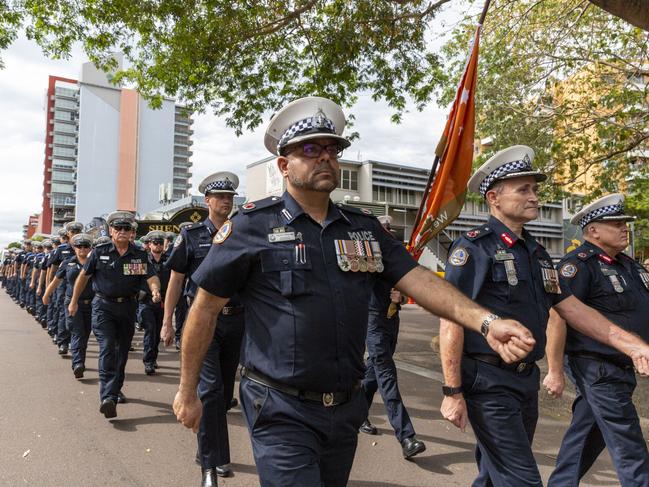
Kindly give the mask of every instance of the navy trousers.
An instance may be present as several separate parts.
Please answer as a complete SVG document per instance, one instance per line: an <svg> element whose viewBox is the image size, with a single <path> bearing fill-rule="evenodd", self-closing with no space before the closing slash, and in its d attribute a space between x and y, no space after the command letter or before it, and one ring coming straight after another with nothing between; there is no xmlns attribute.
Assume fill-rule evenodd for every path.
<svg viewBox="0 0 649 487"><path fill-rule="evenodd" d="M318 487L346 487L352 466L357 445L358 429L366 417L367 407L364 394L360 389L354 393L349 401L338 406L326 407L321 403L296 398L243 377L240 386L240 398L250 434L255 461L261 487L301 486Z"/></svg>
<svg viewBox="0 0 649 487"><path fill-rule="evenodd" d="M399 318L398 314L389 319L381 314L370 312L369 316L366 343L368 354L366 365L366 371L362 384L369 409L373 401L373 397L378 389L385 406L389 421L399 442L414 435L415 431L400 394L397 378L397 370L393 358L397 343L399 328Z"/></svg>
<svg viewBox="0 0 649 487"><path fill-rule="evenodd" d="M79 301L77 313L73 316L67 315L67 326L71 333L70 348L72 357L71 364L73 369L78 365L85 365L86 354L87 346L90 334L92 321L92 307L91 303L86 303ZM64 304L66 309L70 301L70 297L66 297Z"/></svg>
<svg viewBox="0 0 649 487"><path fill-rule="evenodd" d="M566 357L566 371L577 388L577 396L573 404L573 418L563 440L557 459L557 465L548 482L548 487L578 486L581 479L591 467L606 446L616 469L621 486L626 487L649 486L649 456L632 397L636 384L635 374L631 368L626 370L611 363L592 359L573 357Z"/></svg>
<svg viewBox="0 0 649 487"><path fill-rule="evenodd" d="M60 345L69 345L70 341L70 332L67 325L67 308L65 305L65 287L62 283L57 289L58 294L57 298L57 314L56 318L57 326L56 330L57 344Z"/></svg>
<svg viewBox="0 0 649 487"><path fill-rule="evenodd" d="M188 309L187 297L183 295L178 301L174 312L175 318L175 339L179 341L181 338L183 325L186 318L187 313Z"/></svg>
<svg viewBox="0 0 649 487"><path fill-rule="evenodd" d="M477 440L476 459L479 469L478 477L472 485L476 487L490 486L501 487L542 487L542 481L532 451L532 444L538 417L538 393L540 382L540 372L536 365L529 367L521 373L501 369L495 366L463 356L462 365L462 381L469 419Z"/></svg>
<svg viewBox="0 0 649 487"><path fill-rule="evenodd" d="M244 313L230 316L219 315L218 322L213 338L203 362L197 392L203 406L201 420L197 436L199 458L202 468L211 468L228 464L230 460L229 440L226 414L232 399L236 372L239 362L240 350L244 329Z"/></svg>
<svg viewBox="0 0 649 487"><path fill-rule="evenodd" d="M140 309L140 322L144 329L143 348L143 363L153 365L157 360L159 349L160 336L164 315L164 309L161 303L156 304L151 302L145 302Z"/></svg>
<svg viewBox="0 0 649 487"><path fill-rule="evenodd" d="M92 329L99 344L99 362L100 400L111 399L117 402L118 394L122 388L125 376L125 368L128 358L129 349L134 333L134 327L136 312L136 300L122 303L107 302L96 297L92 301Z"/></svg>

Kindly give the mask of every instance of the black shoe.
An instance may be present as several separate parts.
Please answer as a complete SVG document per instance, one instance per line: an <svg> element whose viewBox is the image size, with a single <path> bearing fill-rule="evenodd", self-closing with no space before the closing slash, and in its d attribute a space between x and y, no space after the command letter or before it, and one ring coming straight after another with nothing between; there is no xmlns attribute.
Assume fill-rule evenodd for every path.
<svg viewBox="0 0 649 487"><path fill-rule="evenodd" d="M153 375L156 373L155 368L153 364L145 364L145 374L148 375Z"/></svg>
<svg viewBox="0 0 649 487"><path fill-rule="evenodd" d="M135 349L132 345L130 346L129 347L129 351L135 351Z"/></svg>
<svg viewBox="0 0 649 487"><path fill-rule="evenodd" d="M220 477L229 477L232 475L232 471L229 465L224 465L215 467L216 474Z"/></svg>
<svg viewBox="0 0 649 487"><path fill-rule="evenodd" d="M377 428L368 420L370 419L366 419L360 427L359 430L361 432L370 435L377 435L378 433Z"/></svg>
<svg viewBox="0 0 649 487"><path fill-rule="evenodd" d="M83 378L85 370L85 365L83 364L78 364L73 368L73 372L74 376L78 379Z"/></svg>
<svg viewBox="0 0 649 487"><path fill-rule="evenodd" d="M52 336L52 343L56 345L57 343L57 338L55 334L53 335Z"/></svg>
<svg viewBox="0 0 649 487"><path fill-rule="evenodd" d="M179 339L175 339L175 347L177 351L180 351L181 347L181 341Z"/></svg>
<svg viewBox="0 0 649 487"><path fill-rule="evenodd" d="M58 346L58 354L61 355L66 355L68 352L68 346L64 344L62 344Z"/></svg>
<svg viewBox="0 0 649 487"><path fill-rule="evenodd" d="M409 459L425 451L426 447L424 443L417 439L414 435L408 438L407 438L402 441L402 450L404 458Z"/></svg>
<svg viewBox="0 0 649 487"><path fill-rule="evenodd" d="M108 419L113 418L117 416L116 411L116 403L111 399L104 399L101 404L99 411Z"/></svg>
<svg viewBox="0 0 649 487"><path fill-rule="evenodd" d="M156 360L153 364L153 368L156 369L160 368L159 367L159 366Z"/></svg>
<svg viewBox="0 0 649 487"><path fill-rule="evenodd" d="M239 403L237 398L232 398L229 405L229 409L231 409L236 407L240 404Z"/></svg>
<svg viewBox="0 0 649 487"><path fill-rule="evenodd" d="M141 324L137 323L135 325L135 329L138 331L143 331L143 328Z"/></svg>
<svg viewBox="0 0 649 487"><path fill-rule="evenodd" d="M118 397L117 402L119 404L123 404L127 402L127 400L123 393L121 391L118 393Z"/></svg>
<svg viewBox="0 0 649 487"><path fill-rule="evenodd" d="M201 487L217 487L218 485L217 473L216 469L212 468L202 469L202 480Z"/></svg>

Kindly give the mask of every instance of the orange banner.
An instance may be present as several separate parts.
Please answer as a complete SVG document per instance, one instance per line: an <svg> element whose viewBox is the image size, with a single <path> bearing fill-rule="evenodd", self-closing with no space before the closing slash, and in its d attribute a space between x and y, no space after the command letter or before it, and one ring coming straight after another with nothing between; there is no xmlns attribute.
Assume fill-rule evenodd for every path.
<svg viewBox="0 0 649 487"><path fill-rule="evenodd" d="M474 98L477 78L480 26L476 30L470 49L468 61L464 72L442 136L436 150L436 157L439 161L433 183L424 194L416 222L407 248L418 260L427 242L440 232L460 214L465 199L467 182L471 174L474 149L475 119L475 105Z"/></svg>

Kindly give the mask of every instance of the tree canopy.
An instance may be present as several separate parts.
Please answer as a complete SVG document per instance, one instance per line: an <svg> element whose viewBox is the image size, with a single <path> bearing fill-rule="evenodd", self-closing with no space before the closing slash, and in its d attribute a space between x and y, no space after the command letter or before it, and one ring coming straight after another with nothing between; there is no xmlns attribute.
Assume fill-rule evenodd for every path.
<svg viewBox="0 0 649 487"><path fill-rule="evenodd" d="M565 190L583 194L587 200L612 191L628 189L628 182L647 177L647 168L641 155L649 146L649 33L613 16L585 0L494 0L485 23L481 43L480 70L477 89L477 130L482 137L493 136L496 150L514 144L528 144L536 150L538 164L550 174L554 183L546 185L549 197L559 198ZM455 29L451 40L444 47L445 61L450 68L451 78L457 80L463 68L467 42L474 30L475 18L469 17ZM441 97L448 102L454 94L454 82L449 82Z"/></svg>
<svg viewBox="0 0 649 487"><path fill-rule="evenodd" d="M429 24L440 8L451 0L362 0L351 2L346 0L124 0L0 0L0 49L7 46L24 26L27 37L37 42L50 58L66 58L76 42L80 44L92 62L103 68L115 68L112 52L123 52L129 62L127 68L116 76L115 82L129 82L156 106L164 96L174 97L186 103L191 110L211 109L239 132L260 125L264 111L275 111L289 100L306 95L323 95L349 107L355 102L357 93L364 92L384 101L393 109L393 120L398 121L409 100L421 109L430 99L443 74L437 54L428 49L426 34Z"/></svg>

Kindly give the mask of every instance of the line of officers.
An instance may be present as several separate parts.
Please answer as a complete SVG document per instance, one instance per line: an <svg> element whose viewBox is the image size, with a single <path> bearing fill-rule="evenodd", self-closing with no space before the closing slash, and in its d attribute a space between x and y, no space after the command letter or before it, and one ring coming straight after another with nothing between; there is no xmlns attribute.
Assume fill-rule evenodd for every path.
<svg viewBox="0 0 649 487"><path fill-rule="evenodd" d="M482 196L491 210L488 222L462 235L452 246L444 280L419 265L370 212L329 200L340 179L339 157L351 143L342 135L346 120L340 106L325 98L309 97L289 103L270 120L264 141L286 183L285 194L246 204L230 218L238 178L230 173L216 173L200 184L210 211L207 221L182 230L167 261L169 280L159 278L147 252L132 245L134 217L119 211L108 216L112 239L85 256L74 251L82 267L72 285L67 316L78 317L87 298L87 284L92 280L91 325L100 346L100 410L108 419L116 415L137 308L135 297L146 285L151 306L162 308L161 340L173 344L172 314L182 293L191 304L183 327L180 384L172 407L180 423L198 433L197 462L202 465L202 486L217 485L218 468L229 464L226 417L237 362L243 365L239 397L250 435L261 486L346 486L356 450L359 427L369 426L365 349L391 349L393 344L371 348L368 335L369 303L375 289L396 290L441 317L440 344L444 376L442 414L461 429L470 421L476 440L477 486L539 486L543 484L531 449L538 416L539 367L535 364L547 351L550 370L543 383L553 396L562 393L564 369L577 389L572 422L563 440L550 485L577 485L606 445L623 486L649 486L649 456L632 399L636 373L649 376L649 272L623 252L629 241L623 194L608 195L584 207L572 220L583 229L585 244L566 255L556 268L546 250L523 226L539 216L538 185L547 177L533 168L534 151L526 146L513 146L496 154L473 174L468 189ZM423 445L412 434L403 451L421 453ZM389 412L402 410L389 401Z"/></svg>

